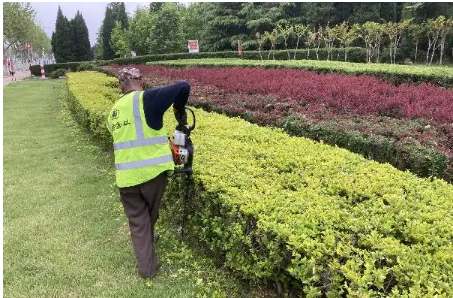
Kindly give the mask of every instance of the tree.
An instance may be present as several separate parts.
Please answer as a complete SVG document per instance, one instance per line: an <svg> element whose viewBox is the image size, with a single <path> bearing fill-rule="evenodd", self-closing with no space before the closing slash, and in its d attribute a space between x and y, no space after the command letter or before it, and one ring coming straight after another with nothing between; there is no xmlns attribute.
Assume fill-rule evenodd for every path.
<svg viewBox="0 0 453 298"><path fill-rule="evenodd" d="M11 2L3 2L3 39L4 41L3 46L4 54L11 46L21 46L25 42L29 42L33 35L33 32L30 30L35 27L34 17L35 13L32 8L30 3Z"/></svg>
<svg viewBox="0 0 453 298"><path fill-rule="evenodd" d="M134 15L130 20L129 35L128 33L130 43L132 50L136 51L137 55L145 55L149 53L150 49L150 44L152 36L152 31L154 24L155 18L155 14L146 8L137 8Z"/></svg>
<svg viewBox="0 0 453 298"><path fill-rule="evenodd" d="M201 41L203 37L204 28L205 20L204 11L207 3L201 2L191 2L187 8L183 8L181 12L183 33L184 37L184 40L197 40Z"/></svg>
<svg viewBox="0 0 453 298"><path fill-rule="evenodd" d="M240 14L242 7L242 3L234 2L212 2L206 4L206 9L205 13L206 15L205 32L202 47L203 48L209 51L230 50L234 50L235 46L240 34L245 33L246 21Z"/></svg>
<svg viewBox="0 0 453 298"><path fill-rule="evenodd" d="M264 34L265 38L271 43L271 47L268 55L268 59L270 59L270 56L272 52L273 58L275 61L275 46L277 38L277 33L275 28L272 32L265 31Z"/></svg>
<svg viewBox="0 0 453 298"><path fill-rule="evenodd" d="M291 35L293 31L293 27L291 26L286 26L288 25L282 26L283 25L278 24L276 28L277 36L279 36L283 38L285 46L288 56L288 60L290 60L291 59L288 47L288 39L290 35Z"/></svg>
<svg viewBox="0 0 453 298"><path fill-rule="evenodd" d="M75 61L87 61L92 58L91 53L89 38L88 31L85 21L82 14L78 10L73 20L71 20L72 27L74 31L75 43Z"/></svg>
<svg viewBox="0 0 453 298"><path fill-rule="evenodd" d="M104 19L102 25L102 49L103 53L102 58L105 60L110 60L114 58L115 56L110 40L111 40L111 31L112 33L114 26L115 28L115 21L112 9L109 4L107 5Z"/></svg>
<svg viewBox="0 0 453 298"><path fill-rule="evenodd" d="M115 21L115 26L113 30L112 29L111 43L115 52L115 54L119 57L123 57L129 54L130 54L131 50L130 46L128 42L127 33L126 29L122 29L122 25L120 21Z"/></svg>
<svg viewBox="0 0 453 298"><path fill-rule="evenodd" d="M336 32L336 37L339 41L340 42L340 46L344 48L344 60L346 63L347 59L347 54L348 48L352 42L353 43L358 37L359 27L360 26L356 24L352 26L348 25L345 21L341 25L337 25L335 28Z"/></svg>
<svg viewBox="0 0 453 298"><path fill-rule="evenodd" d="M164 4L163 2L151 2L149 5L149 11L153 12L157 12L161 10Z"/></svg>
<svg viewBox="0 0 453 298"><path fill-rule="evenodd" d="M245 26L244 30L245 36L243 42L243 49L256 49L258 45L257 40L253 38L257 33L261 33L265 31L270 31L274 28L277 21L282 19L283 13L283 7L276 3L261 3L247 2L242 4L242 8L239 12L239 17L245 20Z"/></svg>
<svg viewBox="0 0 453 298"><path fill-rule="evenodd" d="M426 28L424 25L420 24L410 24L409 29L408 27L409 33L409 34L412 38L415 44L415 52L414 63L418 62L417 61L418 46L420 41L426 34Z"/></svg>
<svg viewBox="0 0 453 298"><path fill-rule="evenodd" d="M389 22L396 23L398 22L397 17L397 4L394 2L381 2L380 5L380 17L379 19L385 22Z"/></svg>
<svg viewBox="0 0 453 298"><path fill-rule="evenodd" d="M296 59L296 55L299 44L301 40L303 40L307 33L308 27L304 25L300 24L296 24L293 29L295 36L296 34L297 39L296 46L293 59Z"/></svg>
<svg viewBox="0 0 453 298"><path fill-rule="evenodd" d="M94 48L94 59L97 60L102 60L103 58L103 43L102 36L103 26L101 25L99 29L98 29L96 42Z"/></svg>
<svg viewBox="0 0 453 298"><path fill-rule="evenodd" d="M61 9L59 6L57 17L54 34L53 32L52 37L52 50L57 63L63 63L67 62L76 61L76 57L75 52L76 52L75 45L75 39L74 30L71 24L68 20L63 14Z"/></svg>
<svg viewBox="0 0 453 298"><path fill-rule="evenodd" d="M446 40L447 36L453 32L453 19L448 19L444 18L443 19L441 15L442 21L441 19L442 24L443 23L441 27L440 38L440 57L439 64L442 64Z"/></svg>
<svg viewBox="0 0 453 298"><path fill-rule="evenodd" d="M122 29L128 29L129 27L129 22L128 17L126 11L124 2L112 2L109 4L112 10L113 15L113 19L120 22L122 27Z"/></svg>
<svg viewBox="0 0 453 298"><path fill-rule="evenodd" d="M367 22L379 22L381 19L381 3L377 2L360 2L358 3L353 3L353 10L347 21L352 24L363 24Z"/></svg>
<svg viewBox="0 0 453 298"><path fill-rule="evenodd" d="M366 45L367 60L370 64L372 58L376 55L376 62L379 62L380 54L380 47L382 39L383 33L383 29L381 24L374 22L365 22L361 27L361 31L359 35L364 41Z"/></svg>
<svg viewBox="0 0 453 298"><path fill-rule="evenodd" d="M441 32L445 25L445 16L441 16L436 19L428 19L426 23L427 28L428 42L428 48L426 62L427 64L431 65L436 50L440 45L438 42L441 35ZM429 56L430 50L432 50L431 54L431 58L429 61Z"/></svg>
<svg viewBox="0 0 453 298"><path fill-rule="evenodd" d="M335 8L334 3L330 2L306 2L302 3L301 10L302 10L301 17L303 22L307 24L325 25L328 23L335 23L335 12L336 12Z"/></svg>
<svg viewBox="0 0 453 298"><path fill-rule="evenodd" d="M181 17L178 6L174 3L165 3L161 10L157 13L152 32L153 32L153 37L150 43L150 52L154 54L158 54L175 53L184 50L185 42L183 39L183 35Z"/></svg>
<svg viewBox="0 0 453 298"><path fill-rule="evenodd" d="M258 32L257 32L255 36L257 41L259 53L261 60L263 60L263 58L261 52L262 47L265 40L264 36L262 35Z"/></svg>
<svg viewBox="0 0 453 298"><path fill-rule="evenodd" d="M404 19L413 19L415 23L422 23L427 21L427 19L434 19L442 15L443 15L449 18L453 18L453 3L449 2L405 2L404 5L402 14Z"/></svg>
<svg viewBox="0 0 453 298"><path fill-rule="evenodd" d="M329 24L328 23L323 31L323 33L322 38L328 51L327 60L333 60L332 56L332 52L334 45L334 43L337 38L335 29L331 28Z"/></svg>
<svg viewBox="0 0 453 298"><path fill-rule="evenodd" d="M383 29L385 33L389 38L390 42L389 50L390 56L390 63L396 63L396 53L401 41L401 38L408 28L410 23L410 20L405 20L400 23L397 23L389 22L383 25Z"/></svg>

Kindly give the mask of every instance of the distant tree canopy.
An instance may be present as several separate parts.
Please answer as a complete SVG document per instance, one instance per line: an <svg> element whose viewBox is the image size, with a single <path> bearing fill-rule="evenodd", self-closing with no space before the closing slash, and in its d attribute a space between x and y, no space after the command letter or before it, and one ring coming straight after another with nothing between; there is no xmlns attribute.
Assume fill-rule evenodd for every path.
<svg viewBox="0 0 453 298"><path fill-rule="evenodd" d="M74 19L69 21L64 15L60 7L59 7L56 21L55 30L52 35L52 50L54 54L55 60L59 63L81 61L86 61L92 58L88 32L86 24L82 14L78 10Z"/></svg>
<svg viewBox="0 0 453 298"><path fill-rule="evenodd" d="M381 51L394 62L395 54L415 57L421 53L437 51L445 49L446 55L451 56L449 49L453 42L447 21L453 19L453 3L429 3L425 2L413 3L389 2L302 2L298 3L290 2L281 3L275 2L198 2L187 4L153 2L137 9L132 17L128 19L124 9L124 3L113 2L107 6L102 27L98 34L96 49L97 56L107 60L115 57L115 50L112 41L112 32L117 20L124 31L123 37L118 39L118 28L115 41L126 39L130 49L139 55L165 53L187 50L187 40L198 39L201 51L224 51L237 49L237 41L241 39L244 50L286 49L304 47L326 48L357 46L369 49L366 60L373 61L381 58ZM427 19L437 19L442 14L447 20L443 29L437 33L436 45L431 48ZM411 25L418 24L425 28L424 33L415 34L412 30L422 30ZM402 21L410 20L411 26ZM288 58L296 56L288 54ZM441 31L444 38L440 38Z"/></svg>
<svg viewBox="0 0 453 298"><path fill-rule="evenodd" d="M3 2L3 50L4 54L10 51L17 53L24 51L24 47L25 43L30 43L32 48L33 52L41 54L42 52L49 53L52 51L50 39L44 31L35 21L35 13L30 3L12 2Z"/></svg>

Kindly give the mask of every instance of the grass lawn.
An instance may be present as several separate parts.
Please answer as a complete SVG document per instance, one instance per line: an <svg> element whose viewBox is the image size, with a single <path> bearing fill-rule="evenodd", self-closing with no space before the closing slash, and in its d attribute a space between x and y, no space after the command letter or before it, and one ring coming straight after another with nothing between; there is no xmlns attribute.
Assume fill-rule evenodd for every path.
<svg viewBox="0 0 453 298"><path fill-rule="evenodd" d="M136 271L136 263L129 237L129 229L114 184L114 174L111 155L102 152L73 121L61 97L64 87L65 80L28 80L4 87L4 126L3 203L4 297L195 297L226 297L270 297L259 289L250 287L231 277L227 271L217 268L211 259L203 256L178 240L174 228L167 224L169 216L162 212L157 229L162 238L157 245L157 251L163 262L163 266L158 276L151 281L141 280Z"/></svg>

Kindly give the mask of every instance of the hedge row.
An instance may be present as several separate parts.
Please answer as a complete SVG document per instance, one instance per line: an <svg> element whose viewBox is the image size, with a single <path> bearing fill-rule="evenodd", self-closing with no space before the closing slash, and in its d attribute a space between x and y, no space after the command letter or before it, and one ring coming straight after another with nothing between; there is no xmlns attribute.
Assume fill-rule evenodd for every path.
<svg viewBox="0 0 453 298"><path fill-rule="evenodd" d="M453 157L451 151L445 151L442 147L448 146L441 136L433 137L423 136L431 145L424 145L417 141L420 137L409 119L403 120L381 131L373 132L373 125L386 123L390 118L374 114L375 121L362 128L362 131L338 123L338 118L353 124L358 120L354 116L351 120L340 112L334 116L322 115L325 110L315 108L318 103L324 100L321 95L315 96L319 89L311 92L310 96L319 99L310 101L310 108L314 108L314 112L310 112L309 108L302 105L306 91L297 91L296 85L301 84L311 88L319 83L323 78L315 79L311 82L305 78L298 78L297 74L289 76L297 82L288 87L299 93L288 96L293 100L287 100L286 97L266 101L266 93L260 93L260 82L253 81L258 78L266 78L262 82L267 88L276 83L284 86L288 75L282 74L273 80L270 74L256 72L256 79L249 74L243 75L239 72L228 75L224 72L203 73L204 69L189 73L185 70L178 71L156 67L137 65L144 77L147 88L172 83L176 80L188 80L193 85L191 100L193 106L231 116L238 116L250 122L265 126L282 127L288 134L305 137L343 148L379 162L389 163L401 170L408 170L422 177L436 176L449 182L453 182ZM100 71L116 77L116 71L113 65L108 68L99 66ZM363 98L359 104L368 103L374 107L382 103L369 102L366 92ZM212 86L220 87L215 82L219 77L219 73L221 77L226 76L220 83L225 84L222 88L213 90ZM403 131L402 122L410 126L404 130L409 135L403 138L397 136ZM342 87L347 89L346 76L337 80ZM391 86L382 86L389 93L394 93L390 89L403 88ZM243 84L251 84L250 90L243 90ZM440 131L447 129L449 124L441 125ZM404 104L402 91L399 105ZM350 93L358 94L360 89L358 85L355 91ZM313 121L319 118L327 118L331 120ZM438 146L431 149L432 142L436 142ZM332 94L336 92L329 90L323 93ZM410 88L423 88L420 86L406 86ZM375 90L380 88L372 88L370 84L365 84L371 89ZM328 76L331 80L336 81L335 77ZM451 91L435 88L443 92ZM350 80L357 80L355 76ZM438 101L431 104L438 105ZM353 110L348 108L348 113ZM435 92L431 92L434 98Z"/></svg>
<svg viewBox="0 0 453 298"><path fill-rule="evenodd" d="M227 266L250 279L276 281L297 288L309 297L449 297L453 296L453 233L452 227L453 186L435 178L431 181L420 179L409 173L399 171L387 164L379 164L342 149L320 144L304 138L290 137L281 130L259 127L242 120L196 109L198 126L192 137L196 148L194 163L194 182L188 206L191 210L187 225L190 234L205 242ZM69 101L87 112L75 114L96 119L89 121L91 130L98 134L109 134L102 119L114 102L97 94L87 97L85 90L102 90L110 85L104 74L92 74L73 73L68 76ZM180 191L179 184L172 180L167 191L166 205L177 214ZM164 122L169 132L175 124L172 114L168 112Z"/></svg>
<svg viewBox="0 0 453 298"><path fill-rule="evenodd" d="M356 75L367 75L381 78L393 84L414 83L420 83L424 82L447 88L453 88L453 68L449 67L424 66L406 65L378 64L348 63L350 62L328 61L304 60L280 61L243 60L239 59L205 59L201 60L174 60L154 62L148 62L147 65L158 65L178 67L249 67L272 68L287 68L309 70L319 73L336 73Z"/></svg>
<svg viewBox="0 0 453 298"><path fill-rule="evenodd" d="M70 110L74 113L79 124L89 130L92 135L99 140L101 144L107 148L112 147L112 139L105 126L107 116L114 102L121 96L117 79L94 71L87 71L83 72L67 73L67 79L68 101Z"/></svg>
<svg viewBox="0 0 453 298"><path fill-rule="evenodd" d="M156 61L182 59L195 59L218 58L238 58L238 53L234 51L225 51L223 52L187 53L164 54L154 55L149 55L126 58L119 58L111 60L105 60L82 62L76 62L49 64L43 66L47 77L56 69L64 69L72 71L76 71L79 65L83 63L90 63L99 66L106 65L110 63L114 63L122 65L129 64L144 64L148 62ZM361 48L348 48L348 61L355 62L360 62L365 61L366 57L365 49ZM243 59L249 59L256 60L260 59L259 51L243 51ZM284 60L288 59L286 51L275 51L275 59L280 60ZM297 54L296 59L307 59L308 51L304 49L295 51ZM40 65L33 65L30 68L32 74L36 76L41 76ZM341 60L344 55L344 49L333 49L333 56L337 57ZM327 55L327 49L319 49L319 59L326 59ZM316 59L316 54L314 50L310 50L308 57L310 59ZM267 59L268 55L268 51L262 51L263 59ZM291 53L292 58L294 54L294 49Z"/></svg>

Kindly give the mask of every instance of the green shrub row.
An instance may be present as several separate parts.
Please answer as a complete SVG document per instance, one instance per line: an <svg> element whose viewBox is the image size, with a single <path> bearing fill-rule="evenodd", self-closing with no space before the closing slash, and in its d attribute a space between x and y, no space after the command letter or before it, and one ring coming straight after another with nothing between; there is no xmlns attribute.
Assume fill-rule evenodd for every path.
<svg viewBox="0 0 453 298"><path fill-rule="evenodd" d="M119 58L111 60L103 60L87 62L76 62L49 64L43 66L47 77L56 69L66 69L74 72L77 71L80 64L88 64L100 66L112 63L123 65L128 64L144 64L148 62L156 61L182 59L195 59L218 58L237 58L239 54L235 51L226 51L222 52L188 53L163 54L149 55L126 58ZM348 48L348 61L355 62L360 62L365 61L366 55L365 49L359 48ZM243 51L243 59L249 59L256 60L260 59L259 51ZM284 60L288 59L286 51L275 51L275 59L279 59ZM40 65L33 65L30 68L32 74L36 76L41 76ZM297 50L297 59L307 59L307 50L303 49L301 50ZM333 49L334 57L338 57L341 61L344 54L344 49ZM326 59L327 55L327 49L320 49L318 53L320 59ZM308 57L310 59L316 59L316 55L315 50L310 50ZM263 59L267 59L268 55L268 51L262 51ZM292 59L295 51L291 51L291 57ZM84 70L92 70L90 69L81 69Z"/></svg>
<svg viewBox="0 0 453 298"><path fill-rule="evenodd" d="M388 164L380 164L343 149L317 143L307 139L289 136L280 129L263 128L243 120L196 109L198 127L192 136L195 146L194 171L194 185L190 190L188 228L186 237L195 237L206 243L223 263L246 278L263 281L276 281L288 288L305 293L307 297L453 297L453 214L453 186L439 179L421 179L408 172L400 172ZM68 74L69 101L87 111L75 113L96 135L109 135L105 125L105 118L113 102L108 96L88 95L94 92L102 94L109 87L114 98L118 91L105 74L85 73ZM180 194L182 185L172 179L166 195L166 208L181 216ZM175 123L171 111L166 114L164 122L168 131L173 131Z"/></svg>
<svg viewBox="0 0 453 298"><path fill-rule="evenodd" d="M282 128L289 134L294 136L305 137L318 141L322 140L324 143L343 148L373 160L384 163L389 163L397 168L401 170L408 170L422 177L436 176L449 182L453 182L453 161L443 154L438 150L420 145L406 144L378 135L371 134L358 131L346 131L332 128L321 124L313 125L305 123L304 121L294 116L289 116L275 123L272 125ZM204 101L200 102L196 101L191 104L206 111L212 111L232 116L238 116L249 122L255 123L261 125L266 125L255 116L253 111L248 111L242 114L230 110L226 107L208 102Z"/></svg>
<svg viewBox="0 0 453 298"><path fill-rule="evenodd" d="M85 71L83 72L75 72L67 74L67 97L68 105L70 109L76 117L75 117L79 124L84 127L106 148L112 148L112 139L105 126L107 116L114 102L121 96L117 79L94 71Z"/></svg>
<svg viewBox="0 0 453 298"><path fill-rule="evenodd" d="M45 76L50 77L52 73L53 73L58 70L67 70L72 72L81 71L92 70L93 68L97 63L95 62L71 62L67 63L63 63L49 64L44 65ZM37 76L41 76L41 72L40 65L34 65L29 67L32 75Z"/></svg>
<svg viewBox="0 0 453 298"><path fill-rule="evenodd" d="M276 61L247 60L235 59L204 59L202 60L174 60L154 62L148 62L147 65L159 65L179 67L251 67L274 68L290 68L308 70L314 71L318 73L336 73L358 75L366 75L379 77L394 84L411 83L420 83L424 82L448 88L453 88L453 68L449 67L424 66L414 65L371 64L330 61L302 60L282 61Z"/></svg>

